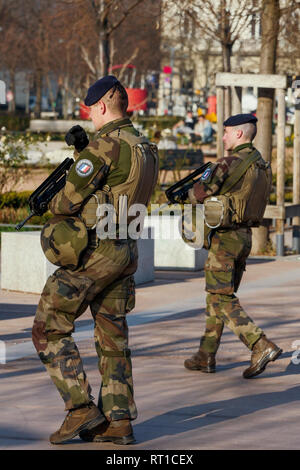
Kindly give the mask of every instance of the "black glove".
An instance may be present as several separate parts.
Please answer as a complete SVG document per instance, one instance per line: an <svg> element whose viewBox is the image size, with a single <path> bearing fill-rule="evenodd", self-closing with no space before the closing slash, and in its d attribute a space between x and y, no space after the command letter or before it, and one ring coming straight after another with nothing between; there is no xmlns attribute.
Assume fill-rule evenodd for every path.
<svg viewBox="0 0 300 470"><path fill-rule="evenodd" d="M184 204L188 198L189 196L188 194L189 188L185 189L186 188L182 189L180 195L178 197L179 202L182 204Z"/></svg>
<svg viewBox="0 0 300 470"><path fill-rule="evenodd" d="M65 137L65 140L68 146L73 145L74 145L76 150L80 152L89 144L89 140L87 135L84 129L79 125L74 125L68 132Z"/></svg>

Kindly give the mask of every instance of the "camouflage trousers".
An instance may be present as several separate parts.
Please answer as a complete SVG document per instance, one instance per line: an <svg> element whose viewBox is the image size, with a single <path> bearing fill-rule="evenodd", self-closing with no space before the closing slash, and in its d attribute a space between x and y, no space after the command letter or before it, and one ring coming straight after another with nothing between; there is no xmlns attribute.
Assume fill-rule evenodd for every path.
<svg viewBox="0 0 300 470"><path fill-rule="evenodd" d="M251 350L256 341L260 338L263 332L251 319L246 313L241 306L239 300L233 293L238 290L246 264L246 260L251 250L251 229L245 228L240 228L237 230L218 231L213 235L205 267L206 291L207 291L206 326L205 332L200 341L200 348L209 353L216 353L219 346L223 330L225 324L232 330L247 347Z"/></svg>
<svg viewBox="0 0 300 470"><path fill-rule="evenodd" d="M84 254L79 268L73 271L62 268L58 269L48 279L41 295L32 330L33 343L40 357L64 401L66 410L78 407L92 401L91 389L86 376L78 349L71 335L74 330L74 323L85 311L89 305L94 321L94 333L99 369L102 379L98 405L108 420L135 419L137 412L134 400L131 357L128 347L128 327L125 315L135 307L135 290L133 274L136 270L138 256L136 242L132 240L102 240L98 246L88 247Z"/></svg>

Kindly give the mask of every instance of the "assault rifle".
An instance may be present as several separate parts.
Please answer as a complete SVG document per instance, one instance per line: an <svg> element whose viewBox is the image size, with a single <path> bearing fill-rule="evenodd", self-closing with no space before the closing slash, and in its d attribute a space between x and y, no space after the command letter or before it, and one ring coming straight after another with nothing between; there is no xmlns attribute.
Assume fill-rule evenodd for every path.
<svg viewBox="0 0 300 470"><path fill-rule="evenodd" d="M35 215L40 216L44 214L48 209L48 204L59 191L65 186L66 180L67 172L71 166L75 161L71 158L66 158L46 179L31 195L28 200L30 211L31 211L27 218L18 224L15 228L16 230L20 230L23 226L31 217Z"/></svg>
<svg viewBox="0 0 300 470"><path fill-rule="evenodd" d="M201 177L195 180L194 178L203 173L211 164L211 162L202 165L188 176L182 179L170 187L165 191L166 196L168 200L168 204L172 204L183 203L188 197L188 192L193 186L196 182L200 181Z"/></svg>

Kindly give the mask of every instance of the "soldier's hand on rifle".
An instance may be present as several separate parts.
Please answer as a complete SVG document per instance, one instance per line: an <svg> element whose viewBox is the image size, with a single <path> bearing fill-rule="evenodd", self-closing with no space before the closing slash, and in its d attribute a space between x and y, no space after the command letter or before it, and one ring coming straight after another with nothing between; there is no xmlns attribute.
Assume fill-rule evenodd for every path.
<svg viewBox="0 0 300 470"><path fill-rule="evenodd" d="M81 126L77 125L74 125L68 132L65 137L65 140L68 146L73 145L74 145L76 150L80 152L89 144L89 140L87 135L85 131Z"/></svg>
<svg viewBox="0 0 300 470"><path fill-rule="evenodd" d="M189 196L188 193L188 187L187 189L183 188L182 189L182 190L180 194L178 200L179 198L180 203L185 203Z"/></svg>

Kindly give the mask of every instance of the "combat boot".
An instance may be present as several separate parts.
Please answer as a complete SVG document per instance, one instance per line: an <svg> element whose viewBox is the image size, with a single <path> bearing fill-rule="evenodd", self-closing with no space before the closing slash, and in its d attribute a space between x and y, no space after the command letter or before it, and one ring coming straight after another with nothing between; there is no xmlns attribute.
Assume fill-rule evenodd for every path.
<svg viewBox="0 0 300 470"><path fill-rule="evenodd" d="M82 431L86 429L90 429L96 426L105 420L105 418L100 411L92 401L91 403L85 406L71 410L68 413L62 425L59 430L50 435L50 442L53 444L61 444L71 439L77 435Z"/></svg>
<svg viewBox="0 0 300 470"><path fill-rule="evenodd" d="M186 369L193 370L198 370L202 372L209 373L214 373L216 368L215 354L213 353L208 353L200 349L199 350L199 351L190 358L184 361L184 365Z"/></svg>
<svg viewBox="0 0 300 470"><path fill-rule="evenodd" d="M258 375L263 372L267 364L271 361L275 361L279 357L282 352L280 348L270 341L269 341L265 335L262 335L258 341L254 345L252 350L251 363L250 367L246 369L243 373L243 378L250 378Z"/></svg>
<svg viewBox="0 0 300 470"><path fill-rule="evenodd" d="M132 426L130 420L126 419L125 420L111 421L112 422L106 421L95 428L90 430L86 430L82 431L79 435L82 440L89 442L103 442L110 441L116 444L123 445L130 444L135 442Z"/></svg>

